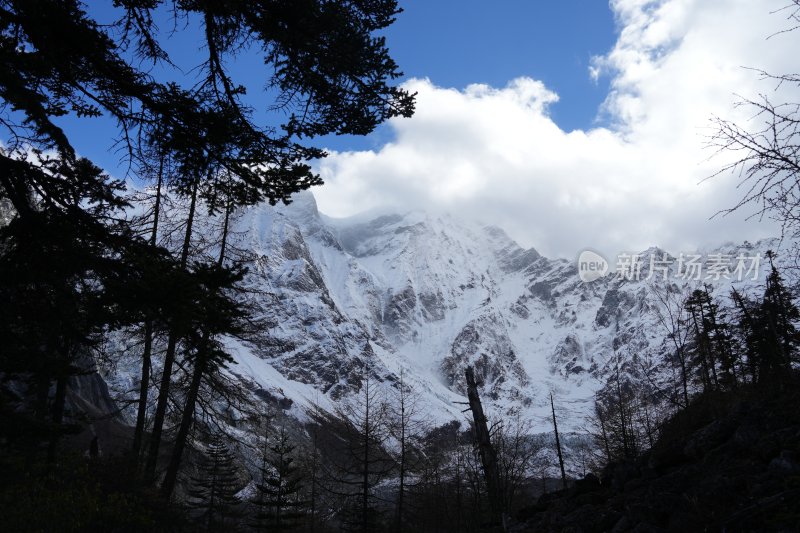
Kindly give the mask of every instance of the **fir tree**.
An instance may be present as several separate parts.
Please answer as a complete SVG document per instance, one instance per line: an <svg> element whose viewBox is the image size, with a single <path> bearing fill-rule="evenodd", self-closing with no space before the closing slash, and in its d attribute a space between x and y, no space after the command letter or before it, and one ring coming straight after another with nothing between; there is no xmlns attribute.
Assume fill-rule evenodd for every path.
<svg viewBox="0 0 800 533"><path fill-rule="evenodd" d="M704 391L735 388L739 379L737 368L741 362L734 343L731 327L727 322L727 315L714 300L707 285L704 289L696 289L685 301L685 308L688 313L691 344L689 363L696 371ZM736 293L733 300L736 301Z"/></svg>
<svg viewBox="0 0 800 533"><path fill-rule="evenodd" d="M197 466L197 473L191 477L187 493L189 507L197 513L197 521L208 531L218 531L229 530L230 526L238 515L240 503L237 493L241 486L237 473L233 455L220 434L215 434L207 446L205 455Z"/></svg>
<svg viewBox="0 0 800 533"><path fill-rule="evenodd" d="M255 502L259 509L256 515L258 529L264 528L269 531L285 531L297 529L305 515L306 502L301 498L304 488L302 474L296 462L295 445L291 443L286 426L282 425L275 434L265 436L260 472L261 480L256 486L258 494Z"/></svg>
<svg viewBox="0 0 800 533"><path fill-rule="evenodd" d="M757 303L748 298L733 288L731 292L731 297L737 311L737 316L736 329L738 333L739 341L743 348L746 354L746 361L745 366L753 383L759 382L761 376L760 372L761 366L760 358L762 338L759 331L759 326L756 316L758 312Z"/></svg>
<svg viewBox="0 0 800 533"><path fill-rule="evenodd" d="M794 298L774 263L775 254L768 250L767 255L770 261L770 268L763 297L759 299L748 298L734 289L731 295L738 314L737 328L747 359L746 366L753 382L760 382L780 378L788 373L796 359L797 350L800 340L795 324L800 317L800 312L794 302Z"/></svg>
<svg viewBox="0 0 800 533"><path fill-rule="evenodd" d="M325 492L334 498L339 509L337 517L343 530L362 532L382 531L382 513L376 487L387 478L394 467L394 461L383 447L388 437L386 404L382 400L379 388L369 366L364 365L359 393L352 402L339 406L333 414L318 410L312 413L313 421L325 431L319 431L320 447L325 449L331 460L326 469L324 484Z"/></svg>
<svg viewBox="0 0 800 533"><path fill-rule="evenodd" d="M767 255L770 262L770 272L767 278L765 291L757 318L764 339L761 348L762 373L779 373L788 371L791 367L800 338L794 324L800 319L800 311L794 303L792 295L786 286L774 262L775 254L768 250Z"/></svg>

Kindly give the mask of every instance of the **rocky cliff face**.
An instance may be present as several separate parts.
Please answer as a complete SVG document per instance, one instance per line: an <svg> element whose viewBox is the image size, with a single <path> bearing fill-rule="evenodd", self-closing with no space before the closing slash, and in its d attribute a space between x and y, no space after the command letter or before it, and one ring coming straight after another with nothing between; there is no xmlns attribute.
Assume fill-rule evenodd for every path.
<svg viewBox="0 0 800 533"><path fill-rule="evenodd" d="M338 220L319 214L312 194L298 194L292 206L255 206L241 213L237 220L237 244L255 257L249 280L261 330L250 343L229 342L239 364L230 370L248 390L259 391L301 411L311 401L328 405L346 400L358 391L365 372L390 388L401 370L423 396L427 411L436 422L461 419L464 367L473 364L491 413L501 415L518 409L542 431L547 430L548 393L551 389L574 418L563 422L565 431L581 425L580 414L590 411L593 393L602 383L613 357L628 358L667 351L666 331L660 323L652 287L688 292L702 281L649 279L627 280L610 275L587 284L580 279L574 262L543 257L535 250L521 248L499 228L417 212ZM714 252L729 255L762 253L775 242L764 242L757 245L728 246ZM673 274L679 260L655 248L643 253L641 279L648 276L651 258L669 257ZM128 391L134 378L117 369L110 379ZM720 294L728 292L729 280L711 280ZM745 292L758 290L758 280L738 284Z"/></svg>

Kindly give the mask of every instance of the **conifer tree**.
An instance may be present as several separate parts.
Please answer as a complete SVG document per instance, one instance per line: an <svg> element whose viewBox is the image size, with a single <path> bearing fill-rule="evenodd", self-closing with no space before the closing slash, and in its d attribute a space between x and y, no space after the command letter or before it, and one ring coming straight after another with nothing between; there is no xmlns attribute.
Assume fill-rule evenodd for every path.
<svg viewBox="0 0 800 533"><path fill-rule="evenodd" d="M343 530L362 532L382 531L383 518L375 488L389 476L395 465L394 461L384 448L388 437L387 426L387 410L375 378L368 364L363 367L360 389L352 402L338 406L333 414L318 410L312 414L316 424L323 428L326 438L324 445L330 460L325 477L325 492L333 498L340 511L337 517Z"/></svg>
<svg viewBox="0 0 800 533"><path fill-rule="evenodd" d="M237 267L228 268L217 265L208 266L200 264L195 266L192 273L200 289L196 294L193 311L189 316L192 320L192 326L185 338L186 349L193 366L189 385L187 390L179 425L170 459L161 487L161 494L166 499L170 498L174 489L181 463L183 452L186 446L190 431L195 421L195 411L201 386L205 379L227 367L233 360L219 337L222 333L235 334L241 331L241 322L245 315L242 305L225 292L243 279L245 271Z"/></svg>
<svg viewBox="0 0 800 533"><path fill-rule="evenodd" d="M393 401L389 406L388 413L389 417L388 430L397 443L398 449L396 456L397 465L398 485L396 500L396 508L395 527L398 531L402 531L404 527L406 514L406 496L409 476L415 472L417 451L414 445L414 440L418 437L424 426L424 421L419 413L418 395L413 387L406 378L405 370L401 369L395 390Z"/></svg>
<svg viewBox="0 0 800 533"><path fill-rule="evenodd" d="M85 159L68 163L58 158L42 155L27 164L5 159L6 154L0 154L5 167L0 172L11 187L15 214L9 224L0 229L0 295L5 303L0 314L0 340L3 346L0 363L5 380L26 382L33 402L21 397L21 403L12 409L26 411L32 405L31 415L41 423L51 423L49 454L51 461L57 449L70 376L93 369L92 359L106 332L137 321L146 307L159 298L149 291L139 292L148 273L170 277L170 261L157 251L151 251L131 232L119 213L126 203L115 194L121 186Z"/></svg>
<svg viewBox="0 0 800 533"><path fill-rule="evenodd" d="M197 513L196 520L208 531L223 531L228 530L239 514L240 501L237 494L241 487L233 455L226 444L223 436L215 433L208 444L203 458L197 466L197 473L191 477L187 493L189 507Z"/></svg>
<svg viewBox="0 0 800 533"><path fill-rule="evenodd" d="M800 342L795 324L800 318L800 311L794 303L792 295L786 286L781 275L774 263L775 253L768 250L767 255L770 262L770 272L767 277L765 291L758 315L758 319L764 340L761 349L762 371L766 373L780 373L789 371L794 360L797 347Z"/></svg>
<svg viewBox="0 0 800 533"><path fill-rule="evenodd" d="M735 345L731 328L727 321L727 313L722 311L712 296L708 286L695 290L685 301L685 308L688 313L692 344L690 348L690 365L696 372L704 391L735 388L739 379L741 360ZM734 291L734 304L739 307L740 296Z"/></svg>
<svg viewBox="0 0 800 533"><path fill-rule="evenodd" d="M748 298L733 287L731 294L731 298L735 306L737 313L736 329L739 337L739 341L743 348L746 355L746 359L745 366L749 372L750 378L753 383L757 383L760 379L760 370L762 365L760 361L761 345L763 340L759 331L759 326L755 316L758 314L757 303Z"/></svg>
<svg viewBox="0 0 800 533"><path fill-rule="evenodd" d="M738 328L742 337L748 360L746 365L754 382L778 378L789 372L795 359L800 338L794 324L800 319L800 312L794 302L794 297L786 286L781 275L774 263L775 254L769 250L767 254L770 261L770 271L767 277L765 290L761 300L747 298L734 289L731 294L738 313Z"/></svg>
<svg viewBox="0 0 800 533"><path fill-rule="evenodd" d="M281 425L277 432L265 436L260 472L260 481L256 486L258 492L255 502L259 509L256 515L258 528L270 531L287 531L297 529L305 515L305 508L307 504L302 497L304 487L302 473L296 461L296 447L291 441L285 425Z"/></svg>

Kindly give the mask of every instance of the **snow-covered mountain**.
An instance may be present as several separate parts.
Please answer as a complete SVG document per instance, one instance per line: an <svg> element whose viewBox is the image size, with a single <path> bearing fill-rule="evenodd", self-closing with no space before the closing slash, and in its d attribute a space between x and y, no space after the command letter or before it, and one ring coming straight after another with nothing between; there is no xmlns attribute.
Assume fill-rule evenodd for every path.
<svg viewBox="0 0 800 533"><path fill-rule="evenodd" d="M686 292L706 281L718 286L720 295L728 292L729 280L683 280L655 275L647 279L651 264L674 275L682 260L655 248L642 252L640 280L636 281L609 275L588 283L581 281L575 262L544 257L535 250L519 247L501 228L417 212L334 220L319 213L311 193L297 194L291 206L254 205L237 218L239 245L256 256L249 281L256 290L251 297L263 328L251 343L229 342L238 362L230 370L248 391L277 401L297 417L313 402L325 406L348 400L358 391L365 371L388 389L402 371L424 400L425 410L435 423L463 418L464 368L474 364L490 412L500 416L516 409L533 422L535 430L546 431L549 426L549 391L555 392L565 417L565 430L581 428L614 355L629 358L666 349L666 330L658 320L651 286L671 285ZM755 245L729 245L702 253L701 266L711 273L715 253L734 261L737 256L761 254L778 243L766 240ZM759 278L738 283L747 292L758 292L767 262L762 260ZM131 390L135 374L111 376L122 389Z"/></svg>

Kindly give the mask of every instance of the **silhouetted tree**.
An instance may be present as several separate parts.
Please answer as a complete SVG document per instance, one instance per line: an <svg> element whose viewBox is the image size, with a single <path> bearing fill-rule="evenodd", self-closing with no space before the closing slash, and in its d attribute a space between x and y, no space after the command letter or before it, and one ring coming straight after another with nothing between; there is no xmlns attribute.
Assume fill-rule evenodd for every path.
<svg viewBox="0 0 800 533"><path fill-rule="evenodd" d="M398 531L404 530L406 510L405 503L409 475L415 472L418 459L418 452L415 443L426 424L419 412L418 395L406 378L404 369L401 369L395 388L395 393L388 407L388 428L389 432L396 442L399 448L396 458L398 474L398 486L396 498L396 521L395 526Z"/></svg>
<svg viewBox="0 0 800 533"><path fill-rule="evenodd" d="M121 186L84 159L69 163L43 155L26 164L0 156L6 167L0 173L9 179L16 176L25 192L15 199L15 217L0 229L0 295L5 303L0 314L0 340L3 346L0 361L4 383L25 381L32 401L22 397L13 409L31 413L38 423L52 422L50 454L51 460L57 447L70 375L93 371L92 359L106 331L137 321L143 309L159 297L149 292L139 294L146 264L148 272L170 277L169 259L144 247L119 216L126 204L115 194ZM36 193L39 180L49 189L48 196ZM53 383L55 387L51 406L50 393Z"/></svg>
<svg viewBox="0 0 800 533"><path fill-rule="evenodd" d="M565 490L567 487L567 482L564 464L564 461L559 434L553 396L551 391L550 396L551 410L556 449L562 481L562 485Z"/></svg>
<svg viewBox="0 0 800 533"><path fill-rule="evenodd" d="M636 412L638 401L637 387L623 370L619 354L615 354L610 367L610 374L603 388L597 393L595 413L597 420L597 425L600 430L599 439L603 448L612 461L636 457L641 452L641 444L636 425Z"/></svg>
<svg viewBox="0 0 800 533"><path fill-rule="evenodd" d="M383 510L376 488L389 477L395 466L394 460L384 447L388 438L387 421L387 407L376 379L368 364L362 370L360 389L352 401L338 406L333 414L319 409L312 413L315 423L320 427L318 443L326 458L323 462L325 472L320 481L327 498L339 511L335 517L342 529L349 531L381 531L384 526Z"/></svg>
<svg viewBox="0 0 800 533"><path fill-rule="evenodd" d="M476 449L480 457L489 500L492 522L505 527L507 509L503 507L505 499L502 493L498 466L497 453L491 441L491 434L478 391L478 385L474 376L474 370L472 366L468 366L465 370L468 402L472 417Z"/></svg>
<svg viewBox="0 0 800 533"><path fill-rule="evenodd" d="M696 289L686 300L684 304L689 315L693 343L692 358L692 366L696 369L704 391L719 389L716 364L711 339L710 321L714 311L714 305L710 294L707 289Z"/></svg>
<svg viewBox="0 0 800 533"><path fill-rule="evenodd" d="M679 288L674 285L667 285L663 290L654 285L651 285L651 290L660 304L655 310L660 323L667 334L667 338L674 350L668 360L672 367L677 365L680 376L680 388L683 408L688 407L689 401L690 362L688 356L687 343L690 330L688 326L688 318L683 295Z"/></svg>
<svg viewBox="0 0 800 533"><path fill-rule="evenodd" d="M236 494L241 488L234 457L226 444L223 436L215 433L208 444L203 457L197 467L197 473L191 477L187 491L188 505L196 514L197 521L208 531L230 531L231 525L240 514L240 500Z"/></svg>
<svg viewBox="0 0 800 533"><path fill-rule="evenodd" d="M535 459L541 448L536 441L532 439L533 431L531 424L523 419L518 411L511 416L507 416L493 434L493 444L498 453L499 473L500 481L503 488L502 493L505 499L504 506L511 514L520 495L531 477Z"/></svg>
<svg viewBox="0 0 800 533"><path fill-rule="evenodd" d="M199 393L203 380L227 367L233 360L219 336L223 334L235 334L241 331L241 322L245 315L242 305L225 292L243 279L244 271L238 268L226 268L218 265L206 266L197 264L192 274L198 278L201 289L196 295L193 316L195 320L195 327L187 333L185 343L192 365L191 379L188 387L178 430L168 466L161 487L161 494L168 499L173 491L190 430L195 420L195 410Z"/></svg>
<svg viewBox="0 0 800 533"><path fill-rule="evenodd" d="M800 234L800 157L797 147L800 136L800 102L775 102L765 95L756 98L741 97L738 105L748 109L756 124L748 128L719 117L712 118L716 130L709 141L709 145L718 152L736 154L733 162L724 165L715 175L731 172L741 175L740 187L745 191L738 203L724 212L729 213L752 204L756 206L756 216L766 215L771 216L781 223L784 235L794 238ZM800 74L777 74L756 70L762 78L773 82L778 86L800 86ZM794 31L800 22L800 0L791 0L785 10L791 25L786 31Z"/></svg>
<svg viewBox="0 0 800 533"><path fill-rule="evenodd" d="M746 365L754 381L762 381L782 376L789 372L795 359L800 338L794 324L800 319L800 312L794 302L794 297L786 286L774 262L775 254L769 250L770 272L767 277L763 298L759 300L747 298L734 289L731 295L738 312L739 329L745 346L748 360Z"/></svg>
<svg viewBox="0 0 800 533"><path fill-rule="evenodd" d="M260 469L260 480L256 487L258 494L255 501L258 508L256 516L258 527L271 531L285 531L297 529L305 515L306 501L302 499L303 489L302 471L296 461L295 446L291 442L285 425L281 425L277 430L266 435Z"/></svg>
<svg viewBox="0 0 800 533"><path fill-rule="evenodd" d="M767 277L765 290L759 316L764 337L764 342L762 346L761 361L765 366L764 370L787 371L791 369L800 340L795 324L800 318L800 312L794 303L793 296L785 284L782 277L774 263L775 254L768 250L767 255L770 262L770 272Z"/></svg>

